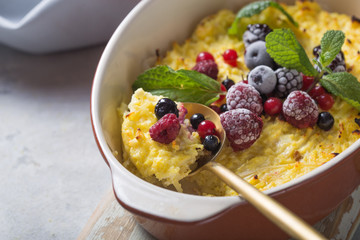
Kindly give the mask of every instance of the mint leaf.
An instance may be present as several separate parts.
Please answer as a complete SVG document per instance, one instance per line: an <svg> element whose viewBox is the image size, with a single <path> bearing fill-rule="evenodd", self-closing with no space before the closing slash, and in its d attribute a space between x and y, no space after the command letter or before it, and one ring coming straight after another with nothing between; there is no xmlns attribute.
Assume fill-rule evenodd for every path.
<svg viewBox="0 0 360 240"><path fill-rule="evenodd" d="M300 72L308 76L316 76L318 73L311 63L304 49L297 40L293 32L289 29L276 29L272 32L266 36L266 47L267 51L272 58L280 65L287 68L291 69L295 69Z"/></svg>
<svg viewBox="0 0 360 240"><path fill-rule="evenodd" d="M240 30L239 27L239 23L242 18L246 18L251 17L260 13L264 10L269 7L273 7L281 11L288 19L291 23L297 27L298 27L298 23L292 18L281 5L273 1L258 1L249 4L239 10L234 21L231 26L228 30L228 34L231 35L236 35L240 38L241 38L244 30Z"/></svg>
<svg viewBox="0 0 360 240"><path fill-rule="evenodd" d="M346 101L358 110L360 111L360 82L358 82L357 78L351 74L347 72L337 72L339 73L334 73L326 75L320 80L321 85L325 88L331 93L342 98L342 99Z"/></svg>
<svg viewBox="0 0 360 240"><path fill-rule="evenodd" d="M175 101L184 102L195 102L207 105L218 99L219 93L221 94L220 83L209 77L196 71L186 70L180 70L176 71L168 66L157 66L146 71L137 78L132 87L134 91L139 88L142 88L146 91L156 95L161 95L169 98Z"/></svg>
<svg viewBox="0 0 360 240"><path fill-rule="evenodd" d="M340 51L345 39L345 34L341 31L331 30L326 32L323 36L321 40L321 52L319 56L319 61L323 67L327 66L334 60L336 56Z"/></svg>

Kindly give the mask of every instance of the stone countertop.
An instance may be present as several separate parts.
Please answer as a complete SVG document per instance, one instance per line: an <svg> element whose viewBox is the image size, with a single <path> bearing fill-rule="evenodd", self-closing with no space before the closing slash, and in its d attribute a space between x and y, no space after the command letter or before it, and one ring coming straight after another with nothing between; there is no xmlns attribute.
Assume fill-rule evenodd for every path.
<svg viewBox="0 0 360 240"><path fill-rule="evenodd" d="M98 150L93 136L90 119L90 94L93 76L104 46L98 46L74 51L45 55L29 55L0 45L0 183L0 239L74 239L78 236L102 197L111 187L110 173Z"/></svg>

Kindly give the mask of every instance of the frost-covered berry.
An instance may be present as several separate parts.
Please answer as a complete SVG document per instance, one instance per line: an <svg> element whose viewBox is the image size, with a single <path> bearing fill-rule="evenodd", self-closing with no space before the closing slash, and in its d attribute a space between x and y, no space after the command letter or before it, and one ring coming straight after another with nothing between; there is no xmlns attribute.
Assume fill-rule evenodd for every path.
<svg viewBox="0 0 360 240"><path fill-rule="evenodd" d="M149 131L151 138L155 141L160 142L158 143L168 144L175 140L179 133L180 129L180 123L176 115L172 113L168 113L158 120L154 125L150 127Z"/></svg>
<svg viewBox="0 0 360 240"><path fill-rule="evenodd" d="M263 65L259 66L258 66L252 70L251 71L248 76L248 84L254 86L256 90L263 94L268 94L272 92L275 88L277 81L277 79L275 73L270 67Z"/></svg>
<svg viewBox="0 0 360 240"><path fill-rule="evenodd" d="M260 40L261 41L265 41L265 39L266 35L273 31L272 30L268 25L264 24L250 24L247 26L247 30L244 32L243 36L243 40L245 47L249 46L252 43Z"/></svg>
<svg viewBox="0 0 360 240"><path fill-rule="evenodd" d="M262 99L258 91L252 86L248 84L242 83L241 82L234 85L229 89L227 94L226 97L226 101L228 110L231 110L239 108L244 108L249 110L253 112L258 115L260 115L263 109L262 103Z"/></svg>
<svg viewBox="0 0 360 240"><path fill-rule="evenodd" d="M297 90L290 93L285 101L284 101L282 109L283 110L283 114L287 122L298 128L305 128L310 127L315 125L318 119L318 109L317 105L313 99L305 92Z"/></svg>
<svg viewBox="0 0 360 240"><path fill-rule="evenodd" d="M218 67L216 63L212 60L204 60L199 62L191 69L197 71L206 75L216 80L218 75Z"/></svg>
<svg viewBox="0 0 360 240"><path fill-rule="evenodd" d="M280 68L275 71L275 72L277 79L277 83L275 88L275 92L277 96L282 98L287 96L290 92L297 90L301 90L303 82L301 74L296 70L294 69Z"/></svg>
<svg viewBox="0 0 360 240"><path fill-rule="evenodd" d="M339 72L345 72L346 70L345 57L343 52L341 51L336 55L335 59L326 67L329 67L334 73ZM321 52L321 46L317 46L313 49L313 53L317 58L318 59ZM315 69L320 72L322 70L316 65L315 64ZM327 72L323 73L326 74L327 74Z"/></svg>
<svg viewBox="0 0 360 240"><path fill-rule="evenodd" d="M250 147L259 137L262 130L263 124L262 119L258 116L252 112L247 109L241 108L231 110L221 114L220 117L221 122L231 146L234 151L238 151L246 149Z"/></svg>
<svg viewBox="0 0 360 240"><path fill-rule="evenodd" d="M251 70L256 67L260 65L264 65L268 66L273 69L275 69L276 65L274 61L267 52L266 50L265 41L256 41L248 46L245 50L245 54L244 57L246 66Z"/></svg>

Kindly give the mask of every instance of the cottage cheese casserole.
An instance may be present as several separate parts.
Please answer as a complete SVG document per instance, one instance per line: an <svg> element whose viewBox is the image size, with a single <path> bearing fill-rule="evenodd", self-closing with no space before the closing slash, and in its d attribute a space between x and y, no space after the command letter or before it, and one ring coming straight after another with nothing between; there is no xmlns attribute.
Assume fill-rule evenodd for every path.
<svg viewBox="0 0 360 240"><path fill-rule="evenodd" d="M287 122L281 114L272 116L268 114L261 114L263 125L260 136L249 148L236 152L229 144L225 145L223 150L217 161L243 178L260 190L266 190L293 180L305 174L326 163L351 145L360 138L360 116L358 110L339 97L333 96L334 102L331 108L327 111L334 117L334 123L331 129L325 131L316 125L303 128L298 128ZM118 108L122 121L123 158L122 163L129 170L140 177L154 184L178 191L207 196L228 196L238 194L210 172L203 171L193 176L186 177L191 171L189 167L205 152L199 134L195 131L191 131L189 120L182 121L178 136L169 144L164 144L154 141L149 134L149 130L157 121L154 111L155 106L162 97L153 95L139 88L134 94L129 106ZM239 83L247 80L250 70L245 62L244 55L246 47L244 42L233 36L228 35L228 30L237 15L233 12L228 10L221 10L216 13L203 19L196 27L192 35L183 43L173 43L172 49L167 52L163 53L164 57L158 57L156 65L166 65L175 70L182 69L192 70L196 64L196 58L200 52L210 52L218 66L217 81L221 82L227 78ZM272 29L285 28L291 29L311 60L314 56L314 47L320 45L321 38L327 30L341 30L345 35L345 42L341 49L345 58L346 70L360 80L360 22L356 18L342 14L325 12L316 2L306 1L298 1L293 5L280 4L294 19L300 25L296 28L276 8L268 8L259 14L244 20L244 24L265 23ZM224 60L224 52L229 49L236 50L237 54L235 66ZM323 111L319 106L319 112Z"/></svg>

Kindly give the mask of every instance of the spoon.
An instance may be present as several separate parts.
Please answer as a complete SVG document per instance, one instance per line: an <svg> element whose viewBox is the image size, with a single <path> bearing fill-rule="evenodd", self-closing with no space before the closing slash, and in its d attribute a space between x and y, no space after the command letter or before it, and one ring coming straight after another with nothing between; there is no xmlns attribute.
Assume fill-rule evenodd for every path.
<svg viewBox="0 0 360 240"><path fill-rule="evenodd" d="M317 239L327 239L318 232L307 223L288 209L272 198L265 194L243 179L219 163L215 161L221 152L226 140L226 133L222 126L219 115L210 108L204 105L196 103L184 103L184 107L188 110L188 116L191 116L196 113L202 113L206 119L211 121L215 124L221 143L219 149L216 153L203 158L199 159L197 167L193 169L189 176L194 175L203 170L207 170L212 172L224 182L238 193L270 220L288 234L294 238L307 240L310 239L314 240Z"/></svg>

